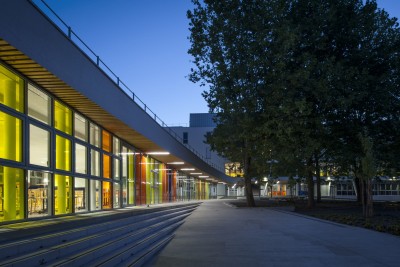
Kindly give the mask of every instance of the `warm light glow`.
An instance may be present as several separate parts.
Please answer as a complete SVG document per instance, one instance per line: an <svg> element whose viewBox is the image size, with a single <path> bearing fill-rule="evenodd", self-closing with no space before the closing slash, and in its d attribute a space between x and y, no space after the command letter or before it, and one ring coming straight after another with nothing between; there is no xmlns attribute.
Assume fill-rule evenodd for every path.
<svg viewBox="0 0 400 267"><path fill-rule="evenodd" d="M192 168L183 168L180 170L185 171L193 171L196 169Z"/></svg>
<svg viewBox="0 0 400 267"><path fill-rule="evenodd" d="M165 151L164 152L162 151L157 151L155 152L148 152L145 154L150 155L170 155L170 153Z"/></svg>
<svg viewBox="0 0 400 267"><path fill-rule="evenodd" d="M177 165L182 165L186 163L183 162L170 162L166 164Z"/></svg>

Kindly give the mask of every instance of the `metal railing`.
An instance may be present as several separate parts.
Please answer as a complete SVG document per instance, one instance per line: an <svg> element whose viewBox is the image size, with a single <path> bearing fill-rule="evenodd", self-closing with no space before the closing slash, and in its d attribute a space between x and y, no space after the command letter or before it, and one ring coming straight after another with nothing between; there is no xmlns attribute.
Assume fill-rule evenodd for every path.
<svg viewBox="0 0 400 267"><path fill-rule="evenodd" d="M93 51L73 30L67 23L63 21L49 5L43 0L27 0L32 3L59 28L61 32L65 34L88 58L92 60L94 64L108 76L118 87L121 90L135 103L140 107L167 132L197 156L210 166L224 173L224 169L217 166L207 159L191 146L183 143L183 139L174 131L143 102L112 70L100 57L100 56Z"/></svg>

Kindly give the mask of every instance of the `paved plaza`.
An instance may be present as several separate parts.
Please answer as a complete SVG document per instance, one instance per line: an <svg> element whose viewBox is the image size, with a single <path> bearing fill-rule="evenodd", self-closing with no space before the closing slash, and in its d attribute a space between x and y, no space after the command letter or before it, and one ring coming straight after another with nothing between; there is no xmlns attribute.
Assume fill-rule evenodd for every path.
<svg viewBox="0 0 400 267"><path fill-rule="evenodd" d="M205 201L187 218L185 223L176 231L176 236L148 266L176 267L183 266L187 267L206 266L308 266L400 266L400 238L395 236L366 229L343 225L296 214L289 211L266 208L236 208L228 204L223 199L213 201Z"/></svg>

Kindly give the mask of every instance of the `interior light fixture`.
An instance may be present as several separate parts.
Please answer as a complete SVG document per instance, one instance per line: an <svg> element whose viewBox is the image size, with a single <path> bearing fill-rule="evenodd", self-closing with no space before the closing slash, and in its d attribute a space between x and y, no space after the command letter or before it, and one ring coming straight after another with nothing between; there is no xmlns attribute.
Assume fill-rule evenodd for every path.
<svg viewBox="0 0 400 267"><path fill-rule="evenodd" d="M182 165L186 163L183 162L170 162L166 164L175 165Z"/></svg>
<svg viewBox="0 0 400 267"><path fill-rule="evenodd" d="M192 175L202 175L202 173L189 173Z"/></svg>
<svg viewBox="0 0 400 267"><path fill-rule="evenodd" d="M209 176L199 176L199 178L209 178Z"/></svg>
<svg viewBox="0 0 400 267"><path fill-rule="evenodd" d="M183 168L180 170L185 171L193 171L196 169L192 168Z"/></svg>

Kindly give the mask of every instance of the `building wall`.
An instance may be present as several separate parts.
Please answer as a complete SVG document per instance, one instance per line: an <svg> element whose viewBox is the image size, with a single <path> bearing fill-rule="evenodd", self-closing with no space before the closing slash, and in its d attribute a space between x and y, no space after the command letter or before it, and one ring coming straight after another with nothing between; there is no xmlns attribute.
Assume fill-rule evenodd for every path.
<svg viewBox="0 0 400 267"><path fill-rule="evenodd" d="M0 64L0 223L34 218L111 209L132 205L157 204L176 200L178 192L185 192L179 195L179 200L198 199L207 199L211 197L209 191L210 183L176 171L170 166L143 154L131 144L105 129L71 107L4 64ZM180 177L179 184L176 177Z"/></svg>

